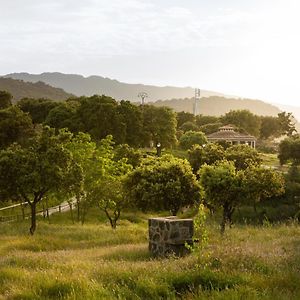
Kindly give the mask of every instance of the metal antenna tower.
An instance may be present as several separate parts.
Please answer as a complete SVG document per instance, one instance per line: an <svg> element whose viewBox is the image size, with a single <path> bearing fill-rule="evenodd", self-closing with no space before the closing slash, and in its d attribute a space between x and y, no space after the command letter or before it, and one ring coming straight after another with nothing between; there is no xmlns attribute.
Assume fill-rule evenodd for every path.
<svg viewBox="0 0 300 300"><path fill-rule="evenodd" d="M198 103L201 96L200 90L199 88L195 88L194 104L193 111L195 117L198 113L198 104L200 103Z"/></svg>
<svg viewBox="0 0 300 300"><path fill-rule="evenodd" d="M147 96L149 95L145 92L140 92L138 95L139 98L141 98L141 105L144 105L145 103L145 98L149 97Z"/></svg>

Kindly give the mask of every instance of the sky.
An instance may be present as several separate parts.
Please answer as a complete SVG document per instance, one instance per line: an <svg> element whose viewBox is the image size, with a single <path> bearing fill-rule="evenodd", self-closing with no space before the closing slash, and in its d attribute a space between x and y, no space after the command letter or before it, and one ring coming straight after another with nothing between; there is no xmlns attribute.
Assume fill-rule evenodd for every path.
<svg viewBox="0 0 300 300"><path fill-rule="evenodd" d="M130 83L139 83L159 85L190 86L237 96L264 100L270 102L300 107L300 58L300 0L294 0L163 0L0 0L0 75L16 72L40 73L56 71L66 73L81 74L85 76L98 75Z"/></svg>

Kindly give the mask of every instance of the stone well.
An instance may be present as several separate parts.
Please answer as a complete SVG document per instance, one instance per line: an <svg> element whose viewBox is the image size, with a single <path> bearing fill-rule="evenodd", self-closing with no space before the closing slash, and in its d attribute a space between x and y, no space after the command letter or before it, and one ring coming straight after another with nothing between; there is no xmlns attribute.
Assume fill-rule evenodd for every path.
<svg viewBox="0 0 300 300"><path fill-rule="evenodd" d="M179 219L173 216L172 217L158 218L152 218L148 220L149 226L149 249L151 253L155 256L166 256L171 255L182 256L190 252L187 248L185 244L193 245L193 238L194 228L192 219Z"/></svg>

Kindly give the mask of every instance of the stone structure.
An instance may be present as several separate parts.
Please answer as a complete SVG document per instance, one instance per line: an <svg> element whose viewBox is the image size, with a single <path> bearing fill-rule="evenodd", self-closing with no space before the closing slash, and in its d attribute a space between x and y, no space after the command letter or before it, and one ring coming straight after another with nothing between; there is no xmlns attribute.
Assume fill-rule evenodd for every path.
<svg viewBox="0 0 300 300"><path fill-rule="evenodd" d="M192 246L193 240L193 232L194 234L193 219L177 219L177 217L167 217L165 218L155 218L149 219L149 249L151 253L155 256L166 256L171 255L182 256L190 252L186 246L186 243Z"/></svg>
<svg viewBox="0 0 300 300"><path fill-rule="evenodd" d="M246 144L252 147L253 148L255 148L256 144L256 139L255 137L250 135L237 132L234 130L234 126L230 125L225 125L227 126L220 127L218 132L215 132L207 136L208 141L212 142L225 141L233 145L236 144Z"/></svg>

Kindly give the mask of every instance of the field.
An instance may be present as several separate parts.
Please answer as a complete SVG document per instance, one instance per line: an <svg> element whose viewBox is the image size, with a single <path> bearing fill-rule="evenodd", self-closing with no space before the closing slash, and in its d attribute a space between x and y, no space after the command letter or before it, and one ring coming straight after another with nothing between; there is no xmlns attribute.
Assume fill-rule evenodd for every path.
<svg viewBox="0 0 300 300"><path fill-rule="evenodd" d="M173 299L177 298L186 299L300 299L300 228L298 223L274 224L267 222L260 226L244 225L237 225L225 232L225 236L221 238L216 221L209 218L207 225L209 238L207 246L200 252L196 251L187 257L181 258L155 259L150 256L147 247L147 215L139 213L126 213L115 231L111 229L100 213L94 210L86 225L72 224L68 213L54 215L50 217L50 224L40 217L36 234L32 237L28 235L28 220L23 223L0 224L0 299Z"/></svg>

